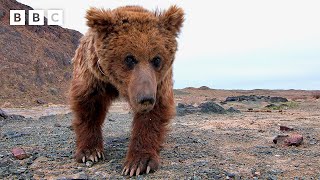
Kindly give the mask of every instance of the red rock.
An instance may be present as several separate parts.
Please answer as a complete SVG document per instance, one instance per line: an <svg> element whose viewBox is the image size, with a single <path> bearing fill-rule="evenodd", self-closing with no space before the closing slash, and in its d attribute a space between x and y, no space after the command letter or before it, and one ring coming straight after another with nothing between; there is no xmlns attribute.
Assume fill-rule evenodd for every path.
<svg viewBox="0 0 320 180"><path fill-rule="evenodd" d="M286 138L285 142L287 146L297 146L301 145L301 144L303 140L303 136L299 134L293 134L291 135L287 138Z"/></svg>
<svg viewBox="0 0 320 180"><path fill-rule="evenodd" d="M27 158L28 156L25 151L21 148L17 147L18 148L13 148L11 151L14 157L20 160Z"/></svg>
<svg viewBox="0 0 320 180"><path fill-rule="evenodd" d="M276 136L273 140L274 143L277 144L288 146L297 146L301 145L301 144L303 140L303 136L299 134L291 134L289 135L280 135Z"/></svg>
<svg viewBox="0 0 320 180"><path fill-rule="evenodd" d="M280 130L283 131L293 131L294 129L290 127L284 126L280 126Z"/></svg>

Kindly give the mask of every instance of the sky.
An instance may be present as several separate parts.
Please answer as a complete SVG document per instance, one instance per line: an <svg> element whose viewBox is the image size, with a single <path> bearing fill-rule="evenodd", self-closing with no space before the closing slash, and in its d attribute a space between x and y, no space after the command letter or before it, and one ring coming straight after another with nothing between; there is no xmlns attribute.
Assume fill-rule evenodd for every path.
<svg viewBox="0 0 320 180"><path fill-rule="evenodd" d="M297 89L320 90L320 9L320 0L309 0L305 1L297 0L202 0L195 1L185 0L90 0L17 0L36 9L64 9L64 27L77 30L84 34L87 29L84 18L86 10L90 7L113 8L126 5L140 5L150 10L161 9L167 9L171 5L175 4L183 8L185 12L185 22L178 40L179 46L174 65L174 87L177 88L206 86L217 89Z"/></svg>

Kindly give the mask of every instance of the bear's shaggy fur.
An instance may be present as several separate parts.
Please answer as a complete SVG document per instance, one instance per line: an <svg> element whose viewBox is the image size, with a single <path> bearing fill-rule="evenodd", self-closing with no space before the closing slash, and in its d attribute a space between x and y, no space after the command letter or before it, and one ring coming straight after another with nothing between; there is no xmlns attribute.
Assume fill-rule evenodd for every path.
<svg viewBox="0 0 320 180"><path fill-rule="evenodd" d="M158 168L160 160L159 153L167 131L166 126L175 114L175 107L173 93L172 66L177 48L176 38L180 31L184 18L183 10L175 6L171 6L168 10L152 12L137 6L127 6L112 10L108 10L92 8L88 10L86 16L89 29L82 39L73 59L73 77L70 92L70 103L75 116L73 122L76 135L76 148L75 159L79 162L85 162L89 160L95 162L104 158L102 126L108 110L113 100L120 96L128 101L134 113L131 138L122 174L131 176L154 171Z"/></svg>

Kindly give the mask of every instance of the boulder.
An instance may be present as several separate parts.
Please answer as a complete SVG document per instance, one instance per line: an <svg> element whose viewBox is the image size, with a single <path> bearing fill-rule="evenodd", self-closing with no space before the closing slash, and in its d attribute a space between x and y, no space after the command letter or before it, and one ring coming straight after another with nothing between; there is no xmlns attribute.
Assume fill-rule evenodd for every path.
<svg viewBox="0 0 320 180"><path fill-rule="evenodd" d="M205 102L200 104L199 106L200 110L200 112L205 113L212 113L225 114L226 112L226 110L221 106L213 102L209 101L210 102Z"/></svg>

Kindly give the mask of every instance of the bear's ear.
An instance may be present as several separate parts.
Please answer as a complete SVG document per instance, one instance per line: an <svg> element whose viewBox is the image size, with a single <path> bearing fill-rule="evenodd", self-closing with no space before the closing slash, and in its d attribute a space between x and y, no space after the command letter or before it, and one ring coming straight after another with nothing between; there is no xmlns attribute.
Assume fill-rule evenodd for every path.
<svg viewBox="0 0 320 180"><path fill-rule="evenodd" d="M164 28L169 31L173 33L176 37L179 33L181 28L184 21L184 13L183 9L178 7L175 5L173 5L167 10L159 14L159 17L160 27Z"/></svg>
<svg viewBox="0 0 320 180"><path fill-rule="evenodd" d="M111 10L100 9L91 7L88 11L87 9L86 17L87 21L87 25L95 30L100 31L107 31L111 29L113 24L113 20Z"/></svg>

